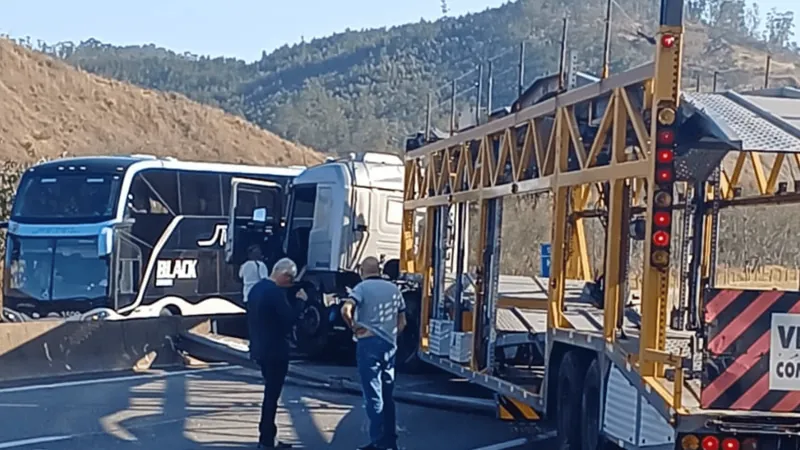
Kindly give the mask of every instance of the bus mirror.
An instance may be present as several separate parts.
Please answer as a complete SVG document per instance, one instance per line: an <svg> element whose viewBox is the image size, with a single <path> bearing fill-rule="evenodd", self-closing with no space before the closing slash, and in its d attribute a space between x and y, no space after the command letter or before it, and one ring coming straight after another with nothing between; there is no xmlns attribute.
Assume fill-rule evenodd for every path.
<svg viewBox="0 0 800 450"><path fill-rule="evenodd" d="M266 222L267 218L267 209L265 208L258 208L253 211L252 217L252 221L257 222Z"/></svg>
<svg viewBox="0 0 800 450"><path fill-rule="evenodd" d="M98 238L98 256L103 257L111 254L113 247L113 229L108 227L103 227Z"/></svg>

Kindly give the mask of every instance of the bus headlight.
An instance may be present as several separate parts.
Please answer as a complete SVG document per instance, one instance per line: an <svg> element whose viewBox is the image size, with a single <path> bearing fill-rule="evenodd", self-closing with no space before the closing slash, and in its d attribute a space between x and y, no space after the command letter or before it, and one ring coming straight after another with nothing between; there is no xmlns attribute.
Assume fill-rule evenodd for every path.
<svg viewBox="0 0 800 450"><path fill-rule="evenodd" d="M23 320L21 316L15 313L5 309L3 309L2 312L2 317L3 321L8 322L22 322Z"/></svg>
<svg viewBox="0 0 800 450"><path fill-rule="evenodd" d="M84 320L89 321L97 321L106 319L109 317L109 313L106 311L99 311L99 312L89 315L86 316Z"/></svg>

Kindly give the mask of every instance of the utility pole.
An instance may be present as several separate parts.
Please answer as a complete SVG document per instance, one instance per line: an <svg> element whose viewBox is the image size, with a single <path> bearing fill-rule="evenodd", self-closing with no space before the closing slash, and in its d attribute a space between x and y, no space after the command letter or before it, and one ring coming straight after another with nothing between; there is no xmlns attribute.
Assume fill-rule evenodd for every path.
<svg viewBox="0 0 800 450"><path fill-rule="evenodd" d="M764 89L766 89L769 87L769 83L771 64L771 55L768 54L766 58L765 76L764 81Z"/></svg>
<svg viewBox="0 0 800 450"><path fill-rule="evenodd" d="M525 49L525 42L521 42L520 45L519 55L518 70L518 96L521 96L525 89L524 84L524 79L525 75L524 71Z"/></svg>
<svg viewBox="0 0 800 450"><path fill-rule="evenodd" d="M563 90L565 86L565 72L566 70L567 46L568 19L565 14L562 20L562 27L561 46L559 66L559 81L558 86L559 90Z"/></svg>
<svg viewBox="0 0 800 450"><path fill-rule="evenodd" d="M483 86L483 64L480 64L478 68L478 73L477 88L476 99L475 122L476 126L480 125L481 119L482 90Z"/></svg>
<svg viewBox="0 0 800 450"><path fill-rule="evenodd" d="M427 96L426 119L425 130L424 134L425 142L430 142L431 138L432 114L432 94L429 90Z"/></svg>
<svg viewBox="0 0 800 450"><path fill-rule="evenodd" d="M452 82L451 92L450 125L450 136L453 136L455 134L456 122L456 105L457 85L457 81L455 78Z"/></svg>
<svg viewBox="0 0 800 450"><path fill-rule="evenodd" d="M601 79L605 79L609 76L610 68L610 51L611 29L611 21L613 0L607 0L606 10L605 25L604 47L603 56L603 65L601 75Z"/></svg>
<svg viewBox="0 0 800 450"><path fill-rule="evenodd" d="M488 69L487 92L487 119L492 113L493 104L493 100L494 70L494 65L493 60L490 59L488 63Z"/></svg>

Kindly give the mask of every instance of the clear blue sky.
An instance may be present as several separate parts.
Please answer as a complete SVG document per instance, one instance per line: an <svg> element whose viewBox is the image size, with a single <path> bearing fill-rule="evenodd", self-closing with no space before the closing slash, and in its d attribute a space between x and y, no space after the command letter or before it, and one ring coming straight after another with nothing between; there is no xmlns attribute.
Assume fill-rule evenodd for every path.
<svg viewBox="0 0 800 450"><path fill-rule="evenodd" d="M179 52L188 51L199 54L232 56L250 60L259 58L262 50L270 51L286 43L297 43L303 36L307 39L325 36L347 28L356 29L396 25L417 21L423 18L431 20L441 17L441 0L187 0L141 0L124 2L120 0L41 0L34 2L7 0L0 9L0 32L17 37L28 36L51 43L70 40L76 42L93 37L112 44L136 44L153 43ZM446 0L453 16L502 5L507 0ZM773 6L781 10L794 9L796 21L800 21L800 2L796 0L764 0L758 2L763 15Z"/></svg>

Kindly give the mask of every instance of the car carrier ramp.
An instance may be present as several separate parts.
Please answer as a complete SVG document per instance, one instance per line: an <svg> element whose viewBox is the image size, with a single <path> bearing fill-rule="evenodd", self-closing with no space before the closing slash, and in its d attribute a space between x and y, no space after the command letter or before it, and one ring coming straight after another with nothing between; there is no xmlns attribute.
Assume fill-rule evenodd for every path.
<svg viewBox="0 0 800 450"><path fill-rule="evenodd" d="M782 88L740 93L730 91L722 93L683 93L684 106L688 107L689 113L698 113L703 119L706 132L729 143L738 144L736 150L758 152L791 153L800 153L800 90L791 88Z"/></svg>

